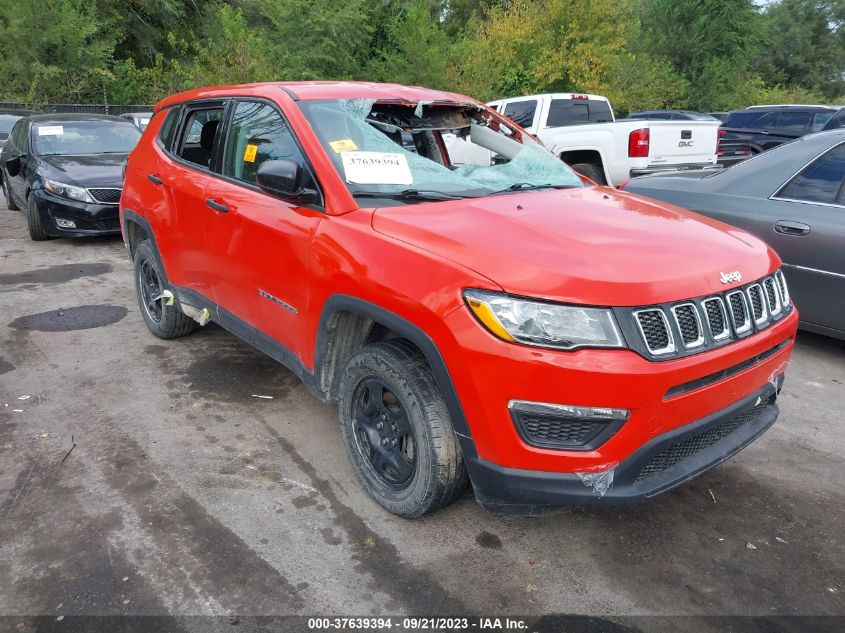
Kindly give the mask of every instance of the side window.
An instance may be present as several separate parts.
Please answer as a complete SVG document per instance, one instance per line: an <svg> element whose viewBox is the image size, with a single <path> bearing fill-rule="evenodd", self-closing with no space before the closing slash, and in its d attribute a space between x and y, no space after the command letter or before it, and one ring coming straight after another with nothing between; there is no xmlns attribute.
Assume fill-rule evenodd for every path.
<svg viewBox="0 0 845 633"><path fill-rule="evenodd" d="M810 117L810 112L801 112L785 111L780 113L780 117L778 120L776 127L779 130L792 133L803 133L809 123Z"/></svg>
<svg viewBox="0 0 845 633"><path fill-rule="evenodd" d="M553 99L550 105L547 121L547 127L558 127L572 125L585 124L589 122L589 111L586 101L577 101L565 99Z"/></svg>
<svg viewBox="0 0 845 633"><path fill-rule="evenodd" d="M223 174L250 184L255 184L258 168L264 162L270 160L288 160L299 164L303 177L311 178L307 162L294 137L286 121L276 109L264 103L243 101L237 104L229 128L223 165ZM316 188L313 183L304 185Z"/></svg>
<svg viewBox="0 0 845 633"><path fill-rule="evenodd" d="M813 115L813 120L811 128L811 132L816 132L822 130L827 122L833 117L834 112L818 112Z"/></svg>
<svg viewBox="0 0 845 633"><path fill-rule="evenodd" d="M580 99L555 99L551 102L546 126L550 128L591 123L613 122L613 116L607 101L582 98ZM668 113L650 113L639 117L644 119L661 118L670 118Z"/></svg>
<svg viewBox="0 0 845 633"><path fill-rule="evenodd" d="M777 195L777 197L810 202L833 203L843 204L843 180L845 180L845 144L840 144L813 162L792 179Z"/></svg>
<svg viewBox="0 0 845 633"><path fill-rule="evenodd" d="M184 119L180 138L175 151L176 155L184 160L205 168L209 168L223 113L223 105L218 106L188 109Z"/></svg>
<svg viewBox="0 0 845 633"><path fill-rule="evenodd" d="M29 133L30 127L27 123L22 123L18 134L17 145L19 152L24 153L24 154L29 153L29 148L30 144Z"/></svg>
<svg viewBox="0 0 845 633"><path fill-rule="evenodd" d="M179 118L180 111L180 107L172 107L154 116L166 116L166 117L159 131L158 137L163 146L169 149L172 143L174 133L176 128L176 124Z"/></svg>
<svg viewBox="0 0 845 633"><path fill-rule="evenodd" d="M843 109L830 121L826 125L824 130L830 130L837 129L845 127L845 109Z"/></svg>
<svg viewBox="0 0 845 633"><path fill-rule="evenodd" d="M504 115L512 120L524 128L530 128L533 124L537 104L537 100L527 100L508 103L505 107L504 111Z"/></svg>
<svg viewBox="0 0 845 633"><path fill-rule="evenodd" d="M18 139L20 135L20 131L23 126L22 121L19 121L15 123L12 129L9 134L9 142L14 146L16 150L19 149Z"/></svg>
<svg viewBox="0 0 845 633"><path fill-rule="evenodd" d="M765 129L771 129L777 127L779 112L769 112L756 121L750 122L749 127L755 127Z"/></svg>

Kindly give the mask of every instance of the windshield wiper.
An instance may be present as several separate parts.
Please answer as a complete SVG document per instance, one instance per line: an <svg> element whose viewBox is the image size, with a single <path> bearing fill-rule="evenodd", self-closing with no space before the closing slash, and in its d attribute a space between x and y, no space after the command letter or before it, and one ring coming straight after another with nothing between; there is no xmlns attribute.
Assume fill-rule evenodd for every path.
<svg viewBox="0 0 845 633"><path fill-rule="evenodd" d="M494 195L513 192L546 189L566 189L575 187L577 185L554 185L549 183L540 185L524 182L518 182L520 183L515 183L504 189L498 190L489 195Z"/></svg>
<svg viewBox="0 0 845 633"><path fill-rule="evenodd" d="M443 192L430 190L406 189L398 192L387 192L365 191L354 192L353 197L367 197L406 200L454 200L472 196L465 196L450 194Z"/></svg>

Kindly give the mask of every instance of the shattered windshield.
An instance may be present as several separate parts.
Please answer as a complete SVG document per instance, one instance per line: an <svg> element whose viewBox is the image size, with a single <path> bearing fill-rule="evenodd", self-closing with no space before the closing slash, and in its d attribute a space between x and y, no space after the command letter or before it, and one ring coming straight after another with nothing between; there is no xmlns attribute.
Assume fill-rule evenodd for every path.
<svg viewBox="0 0 845 633"><path fill-rule="evenodd" d="M470 103L444 102L399 103L362 99L304 101L299 104L330 158L352 194L358 198L384 198L386 204L402 204L417 201L477 197L536 189L582 187L581 179L560 160L529 137L523 136L492 111Z"/></svg>

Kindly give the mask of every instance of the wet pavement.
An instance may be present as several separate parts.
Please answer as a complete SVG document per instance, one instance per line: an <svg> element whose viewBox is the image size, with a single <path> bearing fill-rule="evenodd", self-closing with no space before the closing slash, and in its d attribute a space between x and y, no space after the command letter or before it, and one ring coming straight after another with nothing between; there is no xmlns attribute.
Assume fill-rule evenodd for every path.
<svg viewBox="0 0 845 633"><path fill-rule="evenodd" d="M160 341L148 333L137 310L129 260L119 238L30 242L22 214L2 209L0 213L0 615L240 614L575 613L607 616L652 614L845 615L845 421L845 343L801 332L781 400L782 414L775 427L738 456L687 485L647 504L628 508L573 509L538 518L507 518L481 510L470 493L433 517L408 522L386 513L362 491L344 453L334 407L316 401L291 373L213 324L177 341Z"/></svg>

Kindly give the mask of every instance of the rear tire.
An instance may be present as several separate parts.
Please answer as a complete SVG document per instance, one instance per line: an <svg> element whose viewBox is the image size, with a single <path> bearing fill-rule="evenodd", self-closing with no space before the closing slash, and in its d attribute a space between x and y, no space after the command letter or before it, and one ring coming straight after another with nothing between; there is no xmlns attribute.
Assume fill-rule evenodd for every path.
<svg viewBox="0 0 845 633"><path fill-rule="evenodd" d="M589 178L600 185L607 185L606 180L603 172L600 166L592 163L578 163L570 166L576 172Z"/></svg>
<svg viewBox="0 0 845 633"><path fill-rule="evenodd" d="M12 198L7 182L7 178L2 178L2 188L6 203L8 209L14 211L19 210L19 208Z"/></svg>
<svg viewBox="0 0 845 633"><path fill-rule="evenodd" d="M340 383L339 420L348 455L359 478L368 493L387 510L402 517L413 518L432 513L454 501L467 487L468 476L445 402L437 387L431 371L422 354L406 340L390 340L367 345L354 354L345 367Z"/></svg>
<svg viewBox="0 0 845 633"><path fill-rule="evenodd" d="M26 213L28 228L30 236L33 241L43 241L51 238L46 232L39 212L38 211L34 195L30 195L28 200Z"/></svg>
<svg viewBox="0 0 845 633"><path fill-rule="evenodd" d="M167 305L167 298L161 296L165 289L164 276L149 240L145 240L138 245L134 258L134 273L136 293L142 318L152 334L161 339L172 339L187 335L194 329L196 322L183 313L177 306L175 302L171 305Z"/></svg>

